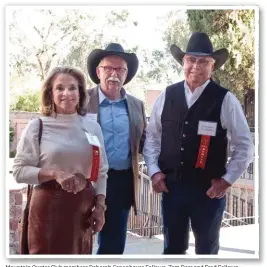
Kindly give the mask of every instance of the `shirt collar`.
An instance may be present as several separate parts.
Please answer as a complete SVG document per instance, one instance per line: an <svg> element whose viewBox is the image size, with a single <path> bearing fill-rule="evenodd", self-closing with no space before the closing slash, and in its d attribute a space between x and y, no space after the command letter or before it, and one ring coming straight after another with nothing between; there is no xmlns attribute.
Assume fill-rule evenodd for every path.
<svg viewBox="0 0 267 267"><path fill-rule="evenodd" d="M203 92L206 87L210 82L210 79L208 79L205 83L200 86L196 88L194 92L199 91L201 93ZM185 79L184 83L184 87L186 91L186 93L191 93L192 95L192 93Z"/></svg>
<svg viewBox="0 0 267 267"><path fill-rule="evenodd" d="M119 102L125 99L127 99L127 97L126 90L122 87L120 91L121 95L121 99L117 100L113 101L115 100L111 100L106 97L103 93L100 87L100 85L98 85L99 102L100 105L106 98L108 100L106 101L113 102Z"/></svg>

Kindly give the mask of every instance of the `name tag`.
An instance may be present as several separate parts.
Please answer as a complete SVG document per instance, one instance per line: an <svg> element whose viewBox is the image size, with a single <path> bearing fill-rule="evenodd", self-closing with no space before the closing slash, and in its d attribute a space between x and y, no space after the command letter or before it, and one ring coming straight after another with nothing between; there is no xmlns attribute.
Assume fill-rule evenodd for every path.
<svg viewBox="0 0 267 267"><path fill-rule="evenodd" d="M218 122L211 122L203 121L199 121L198 130L198 135L199 135L215 136L216 135L217 123Z"/></svg>
<svg viewBox="0 0 267 267"><path fill-rule="evenodd" d="M85 133L85 134L90 145L99 147L100 149L101 145L97 136L90 134L86 132Z"/></svg>
<svg viewBox="0 0 267 267"><path fill-rule="evenodd" d="M86 116L86 118L93 121L97 121L97 114L95 113L87 113Z"/></svg>

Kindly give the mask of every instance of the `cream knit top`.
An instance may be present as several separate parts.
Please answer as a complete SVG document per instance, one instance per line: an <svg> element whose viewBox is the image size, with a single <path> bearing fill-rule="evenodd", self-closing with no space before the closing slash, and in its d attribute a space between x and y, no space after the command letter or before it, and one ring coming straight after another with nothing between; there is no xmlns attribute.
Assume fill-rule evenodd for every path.
<svg viewBox="0 0 267 267"><path fill-rule="evenodd" d="M48 169L57 169L72 173L80 173L88 178L90 177L92 162L92 147L89 143L85 134L85 130L89 133L97 136L101 145L100 152L100 165L98 179L95 185L96 194L102 194L106 195L106 184L108 165L101 128L97 122L91 120L86 116L81 116L76 113L74 114L57 114L56 116L40 117L43 122L43 129L40 147L38 142L39 126L40 124L38 119L31 120L23 131L17 147L17 153L14 160L13 175L18 183L35 184L39 184L38 179L38 173L41 168Z"/></svg>

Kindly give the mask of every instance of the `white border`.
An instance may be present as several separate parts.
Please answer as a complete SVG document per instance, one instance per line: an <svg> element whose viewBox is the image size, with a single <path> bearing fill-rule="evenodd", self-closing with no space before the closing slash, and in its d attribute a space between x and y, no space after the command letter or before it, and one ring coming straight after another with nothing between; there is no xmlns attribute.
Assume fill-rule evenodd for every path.
<svg viewBox="0 0 267 267"><path fill-rule="evenodd" d="M156 1L152 1L156 4L163 6L170 6L188 9L210 9L208 8L217 9L255 9L255 6L243 6L245 5L237 6L213 6L209 5L205 6L198 6L174 5L174 3L169 3L163 4ZM112 258L119 258L132 259L137 257L141 259L162 258L185 258L185 257L161 255L123 255L119 256L100 256L104 259L107 258L111 259ZM258 132L258 93L256 90L256 108L255 112L256 116L255 120L256 132L256 136ZM6 133L5 137L8 138L8 133L9 109L7 104L6 109ZM71 258L80 259L89 257L82 257L82 255L78 255L70 257L62 256L56 256L56 258L63 259ZM149 4L144 4L138 0L131 4L131 6L152 6ZM51 259L51 256L43 256L39 255L36 257L33 255L29 257L32 259L38 258L42 258ZM255 177L259 177L258 174L258 160L256 160L255 164ZM256 71L255 79L256 83L255 87L258 91L258 71ZM211 259L215 258L219 259L218 255L213 257L209 256L201 256L201 258ZM6 159L8 156L8 141L5 145L6 150L5 157ZM9 103L9 95L8 91L5 91L6 97L6 103ZM259 58L257 46L255 46L256 52L256 61L257 63ZM8 85L8 72L6 72L6 84L5 88L9 88ZM98 1L98 5L105 5L108 3L105 1ZM123 2L115 4L116 7L128 7L126 6L122 6ZM255 155L257 158L258 152L258 148L256 144L255 149ZM255 42L260 40L256 30ZM6 247L9 251L9 236L6 236L8 246ZM18 255L11 258L19 258L21 259L25 257ZM9 211L6 207L6 217L8 219ZM100 258L99 254L95 257L91 254L90 258ZM46 4L50 4L48 7L54 8L53 4L52 6L48 0ZM6 203L9 203L8 193L6 195ZM200 258L199 256L190 257L186 256L186 258ZM75 5L69 5L70 8L76 7L78 5L74 4ZM258 183L255 183L255 188L259 189ZM8 45L7 38L5 46L8 50ZM9 222L10 221L6 220L6 226L9 226ZM258 29L257 20L256 22L256 29ZM8 61L6 61L6 67L8 67ZM259 70L259 66L257 64L256 68ZM256 178L255 181L259 181L259 178ZM201 4L205 5L204 0ZM9 234L9 228L7 232ZM68 7L67 5L63 8ZM65 1L66 3L70 1ZM233 1L228 1L231 3ZM24 5L20 7L25 7ZM5 160L1 162L6 162ZM50 2L53 3L53 1ZM8 5L11 6L11 4ZM39 6L33 5L39 7Z"/></svg>

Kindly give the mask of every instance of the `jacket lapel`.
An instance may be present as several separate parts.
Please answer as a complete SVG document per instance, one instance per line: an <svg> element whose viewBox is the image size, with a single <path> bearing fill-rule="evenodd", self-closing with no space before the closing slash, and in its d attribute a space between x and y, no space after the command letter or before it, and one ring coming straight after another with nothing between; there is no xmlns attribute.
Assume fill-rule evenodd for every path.
<svg viewBox="0 0 267 267"><path fill-rule="evenodd" d="M134 151L135 137L135 120L134 109L134 105L131 96L127 95L127 101L129 117L130 129L130 139L131 147L131 151Z"/></svg>

